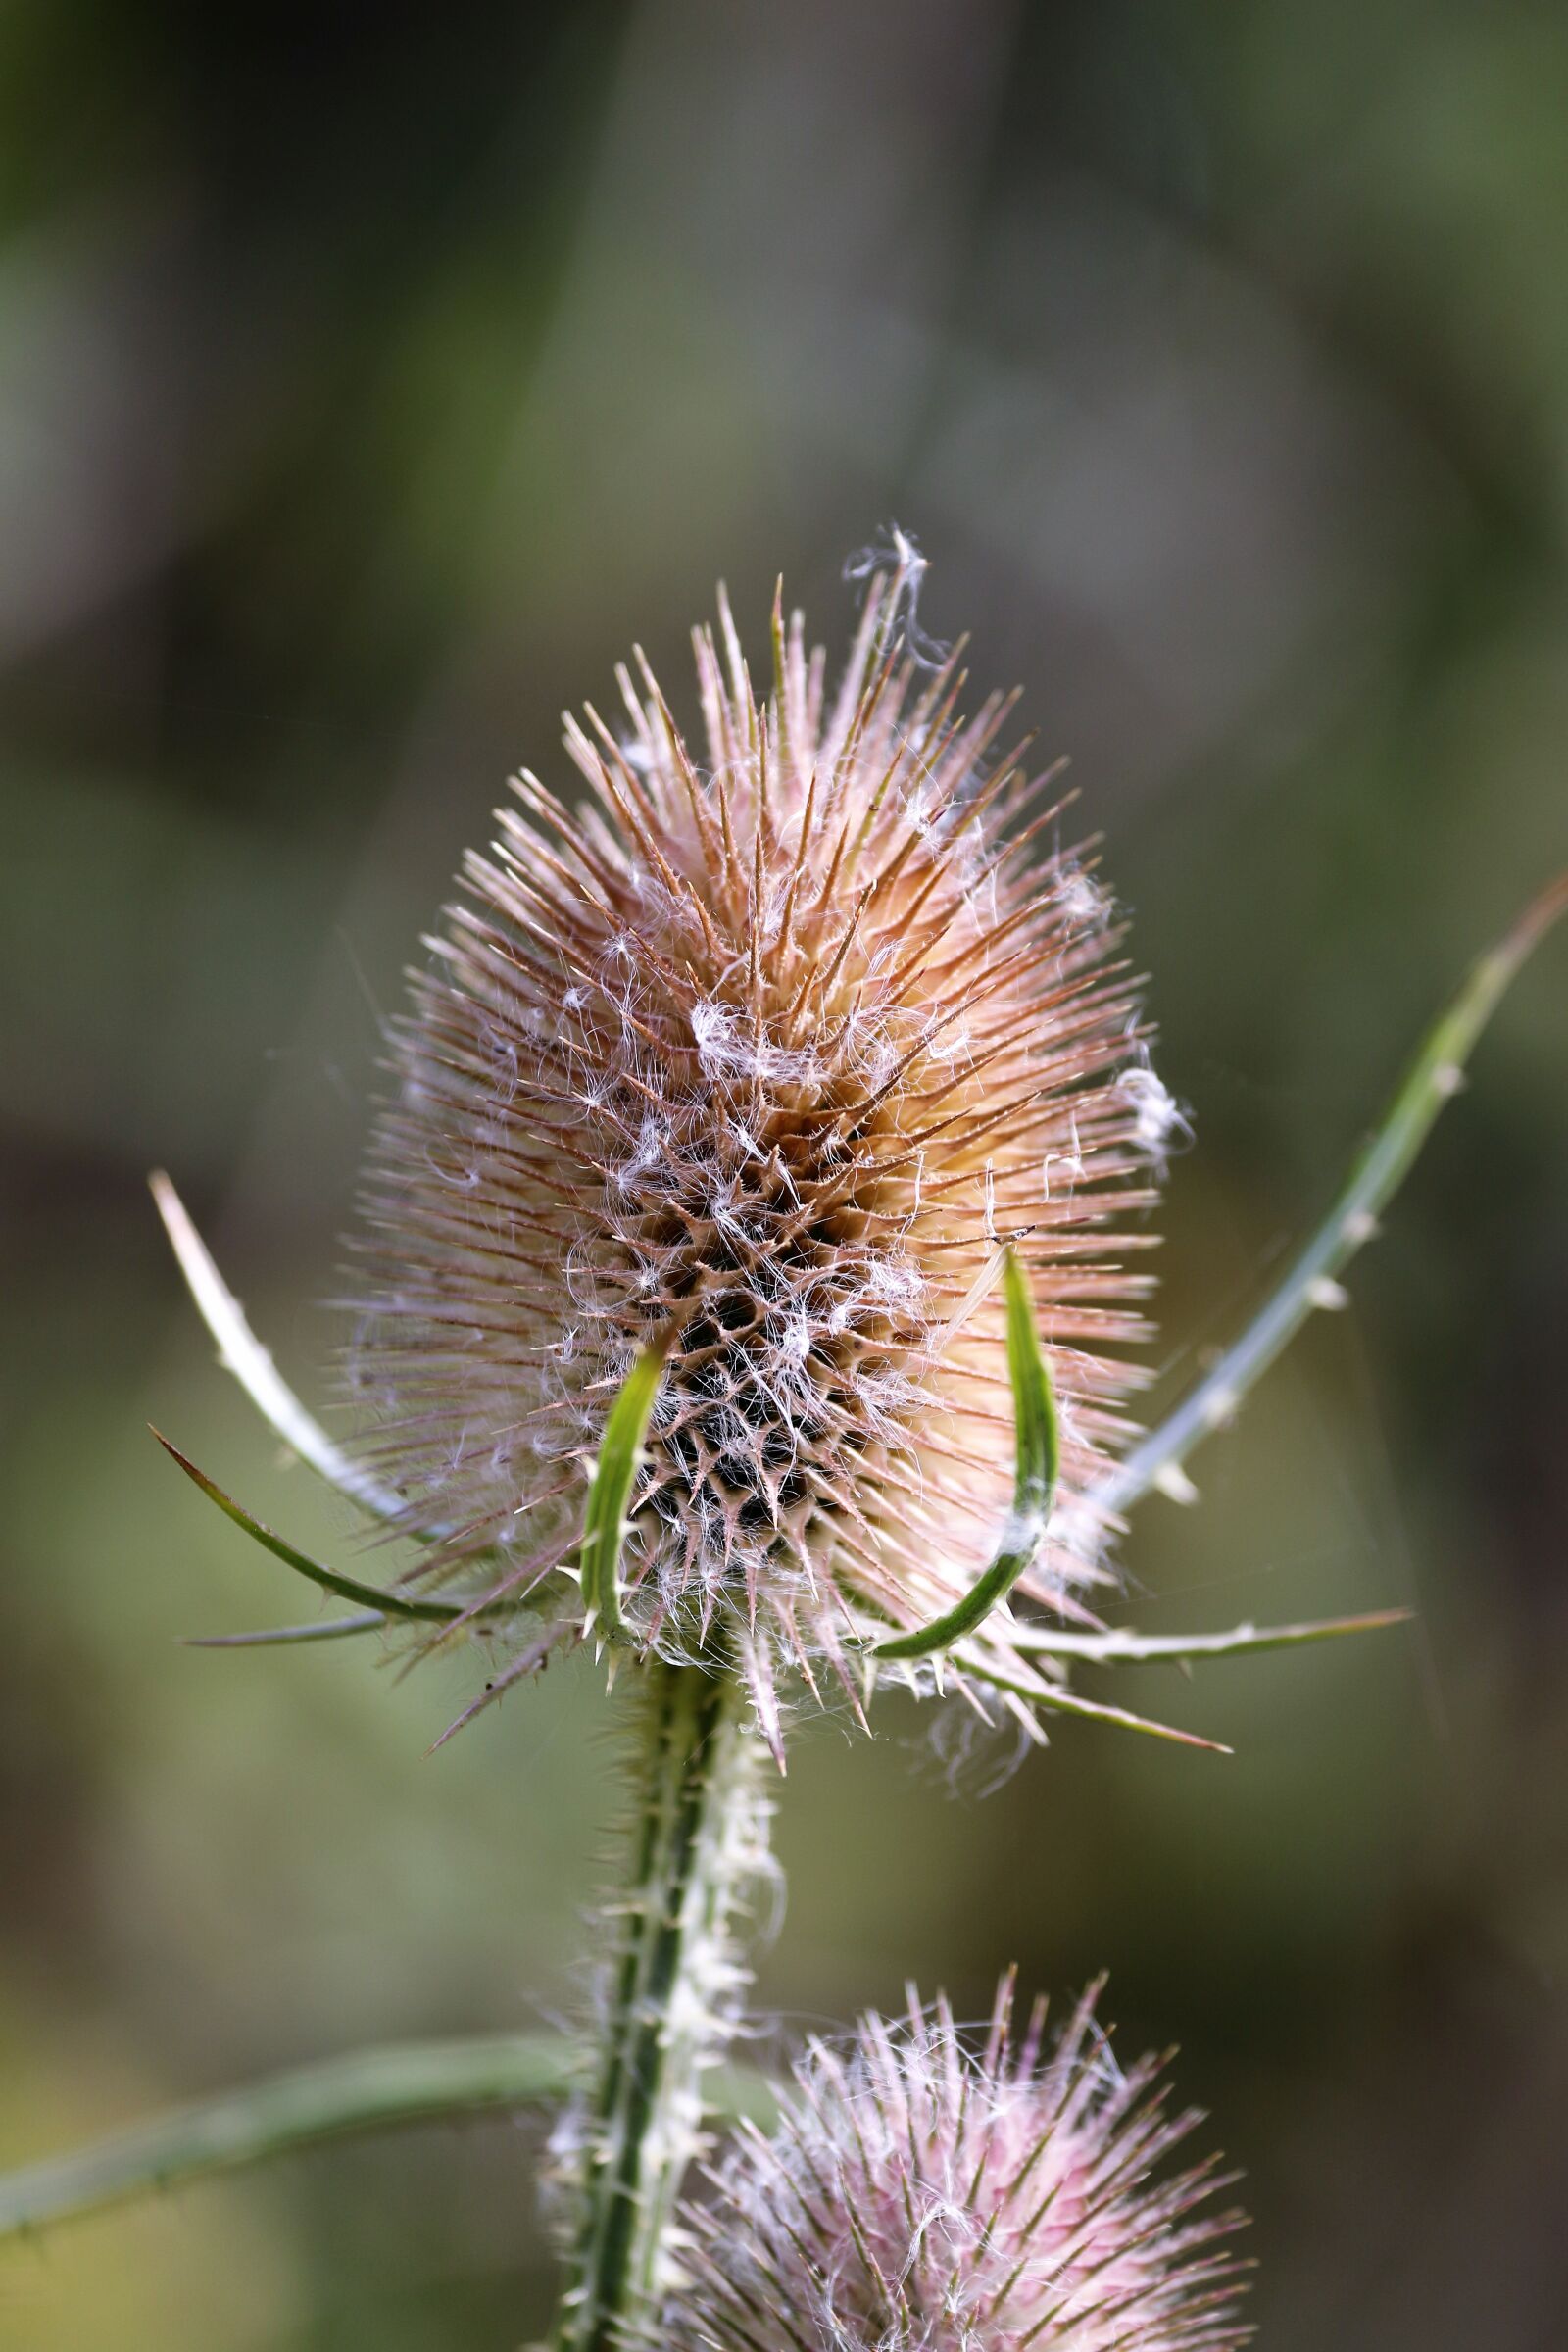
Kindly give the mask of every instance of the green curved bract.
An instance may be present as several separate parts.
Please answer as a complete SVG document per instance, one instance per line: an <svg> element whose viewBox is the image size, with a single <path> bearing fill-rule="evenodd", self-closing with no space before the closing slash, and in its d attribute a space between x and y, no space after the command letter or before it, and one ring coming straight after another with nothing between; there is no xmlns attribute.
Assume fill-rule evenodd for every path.
<svg viewBox="0 0 1568 2352"><path fill-rule="evenodd" d="M579 1555L586 1629L598 1629L604 1638L615 1643L626 1640L626 1627L620 1601L619 1563L629 1503L643 1443L660 1386L668 1340L648 1345L640 1353L610 1410L590 1490Z"/></svg>
<svg viewBox="0 0 1568 2352"><path fill-rule="evenodd" d="M1037 1554L1049 1524L1059 1466L1059 1436L1053 1390L1026 1276L1010 1245L1004 1252L1003 1274L1006 1310L1006 1355L1014 1404L1016 1463L1013 1511L1006 1541L981 1577L949 1612L922 1628L876 1643L873 1655L886 1661L915 1660L941 1653L976 1631L1015 1586Z"/></svg>

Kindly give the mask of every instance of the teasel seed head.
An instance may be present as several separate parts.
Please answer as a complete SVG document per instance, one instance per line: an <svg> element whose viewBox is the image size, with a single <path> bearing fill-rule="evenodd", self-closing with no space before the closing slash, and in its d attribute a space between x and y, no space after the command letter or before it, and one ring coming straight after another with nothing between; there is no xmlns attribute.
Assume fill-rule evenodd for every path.
<svg viewBox="0 0 1568 2352"><path fill-rule="evenodd" d="M1043 2004L1014 2040L1011 1980L1004 1981L982 2048L968 2048L943 1999L923 2010L916 1995L902 2027L867 2016L847 2052L813 2041L797 2070L797 2086L772 2136L746 2125L710 2175L710 2198L686 2212L685 2280L666 2308L662 2340L674 2352L1231 2352L1251 2334L1236 2316L1242 2269L1222 2245L1243 2217L1203 2210L1221 2180L1210 2164L1170 2175L1162 2162L1201 2117L1166 2114L1156 2059L1120 2072L1087 1995L1054 2048L1045 2044Z"/></svg>
<svg viewBox="0 0 1568 2352"><path fill-rule="evenodd" d="M933 1622L972 1586L1007 1530L1014 1435L997 1266L1009 1240L1029 1279L1061 1424L1059 1506L1018 1592L1081 1616L1104 1532L1084 1502L1118 1441L1141 1281L1124 1263L1178 1114L1152 1071L1108 903L1088 853L1061 849L1049 779L1029 779L1025 744L1002 750L1016 698L993 693L965 717L960 649L935 662L903 625L918 560L901 538L896 563L873 576L843 676L829 695L824 658L774 603L772 693L760 699L721 593L718 629L694 632L704 731L693 753L640 653L618 724L567 718L565 742L587 789L567 800L524 772L488 856L472 855L396 1042L397 1094L376 1134L363 1218L370 1268L351 1368L374 1468L404 1495L429 1582L513 1617L518 1643L496 1688L584 1623L573 1576L587 1486L607 1415L640 1348L666 1349L623 1551L627 1622L636 1645L673 1658L729 1646L777 1745L780 1674L820 1692L825 1669L859 1702L867 1639ZM973 1648L1027 1685L999 1609Z"/></svg>

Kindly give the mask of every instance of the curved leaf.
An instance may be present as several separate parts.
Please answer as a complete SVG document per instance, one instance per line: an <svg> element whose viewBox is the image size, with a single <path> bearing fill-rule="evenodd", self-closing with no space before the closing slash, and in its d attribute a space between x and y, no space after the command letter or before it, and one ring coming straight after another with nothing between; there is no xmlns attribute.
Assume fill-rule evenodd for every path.
<svg viewBox="0 0 1568 2352"><path fill-rule="evenodd" d="M1014 1405L1016 1464L1013 1511L1004 1545L976 1583L952 1609L926 1627L877 1642L872 1654L886 1660L914 1660L947 1650L957 1641L972 1634L1008 1594L1036 1556L1049 1523L1059 1464L1059 1436L1049 1370L1041 1344L1027 1278L1011 1247L1004 1251L1003 1271L1006 1308L1006 1352Z"/></svg>
<svg viewBox="0 0 1568 2352"><path fill-rule="evenodd" d="M657 1396L669 1342L667 1337L643 1348L609 1412L589 1494L579 1556L586 1631L598 1627L609 1642L620 1642L627 1638L619 1592L619 1560L625 1533L626 1515L642 1446Z"/></svg>
<svg viewBox="0 0 1568 2352"><path fill-rule="evenodd" d="M0 2236L18 2233L198 2177L247 2164L324 2138L496 2106L517 2105L564 2096L573 2082L577 2052L569 2042L554 2037L514 2035L365 2051L286 2073L272 2080L159 2118L81 2150L0 2178Z"/></svg>
<svg viewBox="0 0 1568 2352"><path fill-rule="evenodd" d="M1181 1466L1204 1435L1228 1424L1242 1399L1315 1308L1346 1303L1337 1277L1377 1229L1377 1218L1411 1166L1442 1107L1461 1086L1464 1066L1495 1006L1532 949L1568 908L1568 874L1540 894L1501 942L1478 960L1420 1048L1333 1207L1251 1323L1164 1422L1143 1439L1089 1498L1101 1513L1122 1514L1156 1486L1185 1501L1195 1494Z"/></svg>
<svg viewBox="0 0 1568 2352"><path fill-rule="evenodd" d="M278 1374L271 1355L252 1331L240 1303L227 1287L169 1176L159 1169L148 1178L156 1205L196 1306L218 1346L220 1362L236 1378L266 1419L285 1444L337 1489L372 1516L385 1521L399 1521L406 1515L400 1497L343 1452L328 1437Z"/></svg>
<svg viewBox="0 0 1568 2352"><path fill-rule="evenodd" d="M224 2171L230 2171L336 2137L555 2101L569 2094L582 2076L583 2052L563 2036L512 2034L369 2049L327 2060L163 2116L70 2153L0 2176L0 2239L24 2234ZM766 2124L776 2111L775 2095L765 2079L745 2069L716 2069L706 2086L709 2111L728 2121L746 2117Z"/></svg>
<svg viewBox="0 0 1568 2352"><path fill-rule="evenodd" d="M1020 1650L1075 1658L1098 1664L1185 1660L1258 1652L1315 1642L1343 1636L1387 1628L1410 1621L1414 1611L1401 1607L1336 1619L1259 1628L1250 1623L1209 1635L1144 1636L1130 1630L1108 1630L1096 1633L1029 1625L1014 1628L1012 1645Z"/></svg>
<svg viewBox="0 0 1568 2352"><path fill-rule="evenodd" d="M181 1646L208 1648L284 1646L341 1639L383 1628L387 1621L385 1612L378 1608L363 1610L345 1618L325 1619L289 1626L217 1635L180 1637Z"/></svg>
<svg viewBox="0 0 1568 2352"><path fill-rule="evenodd" d="M462 1613L457 1603L410 1598L330 1570L292 1547L231 1498L185 1456L174 1445L154 1428L152 1434L192 1482L232 1521L271 1554L320 1588L385 1616L446 1624Z"/></svg>
<svg viewBox="0 0 1568 2352"><path fill-rule="evenodd" d="M1234 1753L1228 1745L1107 1703L1087 1699L1063 1684L1053 1684L1031 1678L1028 1682L1008 1675L984 1655L964 1655L957 1661L965 1675L1021 1701L1021 1716L1036 1739L1042 1738L1039 1725L1030 1719L1032 1710L1041 1709L1097 1721L1169 1742L1223 1755Z"/></svg>

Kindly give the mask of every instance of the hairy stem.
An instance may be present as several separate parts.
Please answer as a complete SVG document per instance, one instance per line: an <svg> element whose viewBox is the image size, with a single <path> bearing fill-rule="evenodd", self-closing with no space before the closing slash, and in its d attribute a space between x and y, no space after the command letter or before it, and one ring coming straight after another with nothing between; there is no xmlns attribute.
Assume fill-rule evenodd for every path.
<svg viewBox="0 0 1568 2352"><path fill-rule="evenodd" d="M760 1790L760 1742L744 1723L745 1692L731 1673L655 1661L641 1671L644 1743L631 1877L621 1906L625 1924L604 2032L600 2071L577 2162L577 2205L570 2274L552 2340L554 2352L617 2352L649 2340L669 2277L667 2250L674 2201L700 2137L702 2071L718 2054L744 1974L732 1935L741 1890L762 1864L767 1808Z"/></svg>

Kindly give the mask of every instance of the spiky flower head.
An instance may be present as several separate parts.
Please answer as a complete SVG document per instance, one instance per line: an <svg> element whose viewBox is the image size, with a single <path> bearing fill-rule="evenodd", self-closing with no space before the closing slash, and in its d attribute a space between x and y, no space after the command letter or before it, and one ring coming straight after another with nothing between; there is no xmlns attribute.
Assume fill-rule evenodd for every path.
<svg viewBox="0 0 1568 2352"><path fill-rule="evenodd" d="M1162 2160L1201 2117L1166 2114L1153 2058L1122 2075L1094 2017L1091 1991L1054 2046L1046 2048L1042 2004L1015 2042L1010 2030L1011 1983L1004 1980L982 2049L967 2048L944 2000L896 2027L867 2016L847 2054L816 2041L797 2069L797 2089L771 2138L746 2125L710 2176L711 2200L688 2212L687 2281L666 2310L662 2339L674 2352L1230 2352L1251 2333L1236 2317L1241 2269L1219 2242L1243 2217L1199 2211L1219 2182L1211 2165L1161 2177Z"/></svg>
<svg viewBox="0 0 1568 2352"><path fill-rule="evenodd" d="M668 1656L729 1642L774 1738L779 1667L859 1690L858 1642L939 1618L981 1574L1007 1520L1014 1463L998 1246L1014 1238L1049 1355L1063 1436L1058 1509L1020 1591L1061 1608L1098 1573L1090 1493L1117 1437L1128 1367L1108 1352L1138 1334L1125 1235L1106 1228L1144 1209L1172 1110L1149 1061L1093 859L1057 842L1058 809L1003 741L1015 697L993 694L965 717L959 653L934 660L905 624L916 559L902 541L897 564L876 574L837 690L775 603L772 692L758 696L722 594L718 629L694 632L703 738L690 750L641 654L617 728L589 709L564 736L587 790L568 800L523 772L489 856L473 856L397 1043L399 1093L378 1130L365 1206L374 1273L353 1364L375 1465L403 1495L431 1577L521 1621L522 1644L499 1684L583 1625L572 1574L588 1480L607 1415L641 1346L667 1348L623 1561L634 1640ZM1009 1649L1004 1610L971 1648L1018 1690L1033 1674Z"/></svg>

